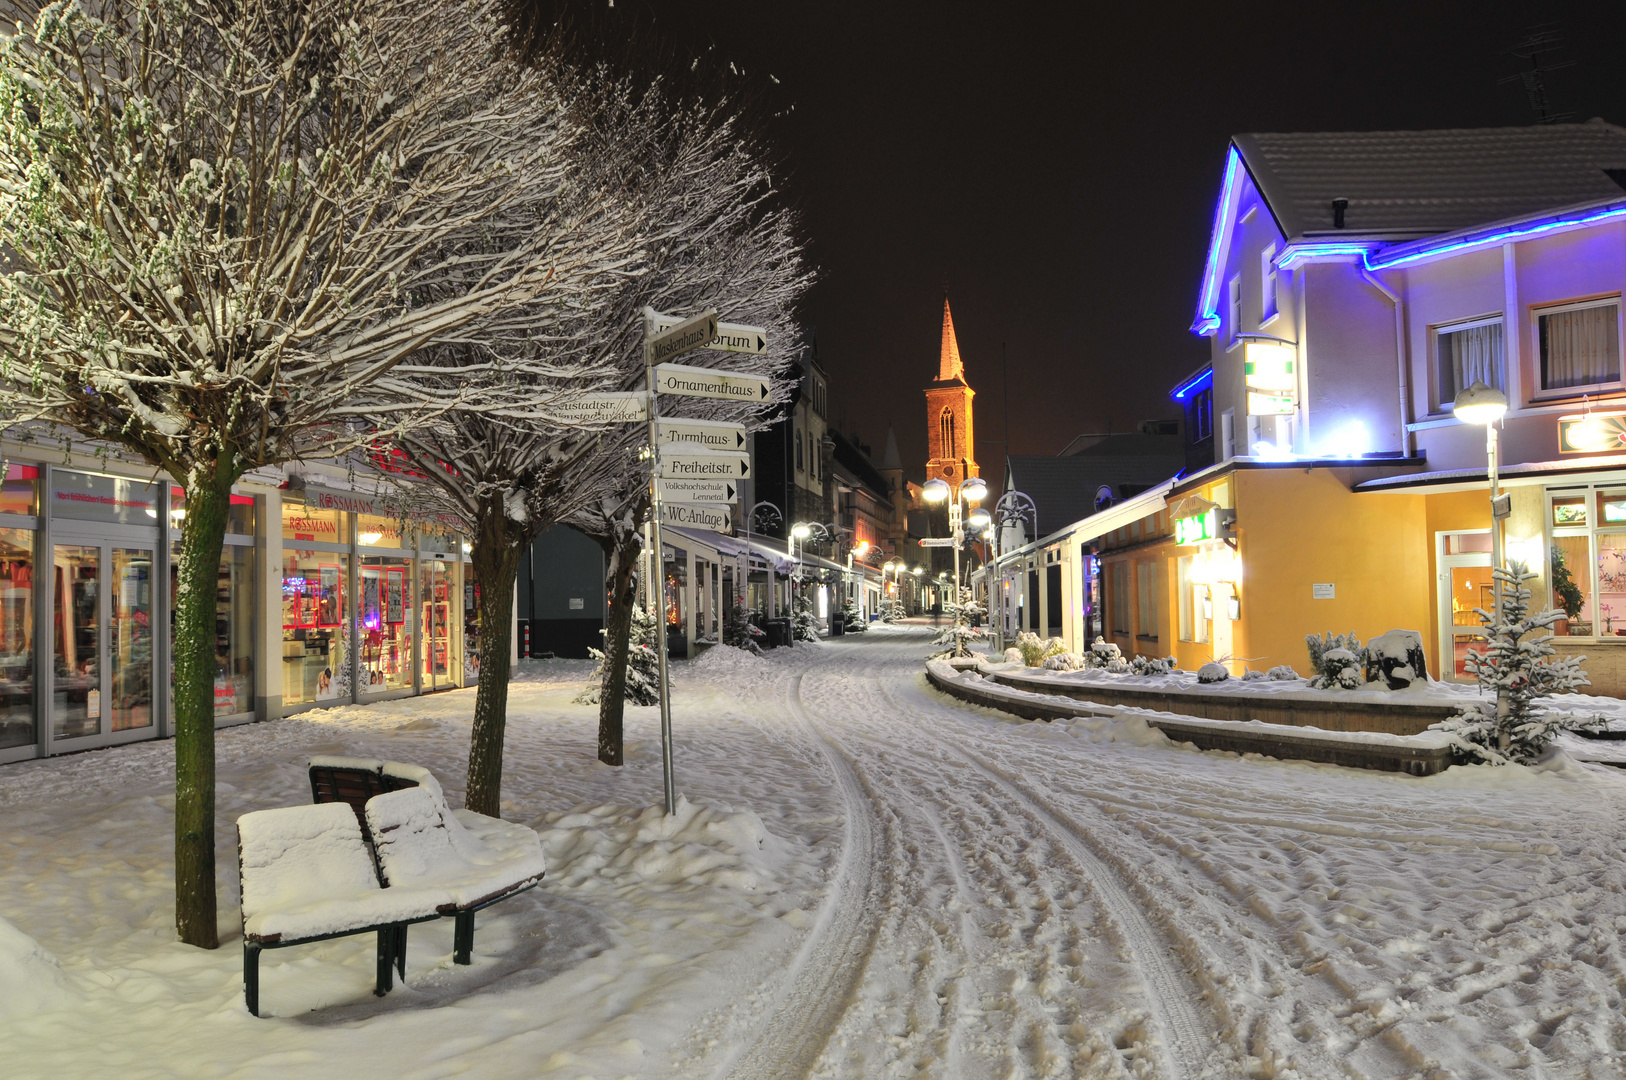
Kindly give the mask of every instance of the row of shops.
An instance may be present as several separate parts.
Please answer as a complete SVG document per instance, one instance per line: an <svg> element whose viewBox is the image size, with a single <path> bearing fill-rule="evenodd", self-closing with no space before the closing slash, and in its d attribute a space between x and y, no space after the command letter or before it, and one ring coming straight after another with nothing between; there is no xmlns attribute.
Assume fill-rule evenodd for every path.
<svg viewBox="0 0 1626 1080"><path fill-rule="evenodd" d="M379 700L466 685L478 674L477 592L462 539L447 522L425 519L403 521L379 504L338 487L286 488L270 478L242 483L232 497L217 590L215 705L217 726L271 718L319 706ZM172 628L185 494L161 477L109 471L102 462L47 463L10 460L0 492L0 763L172 735Z"/></svg>
<svg viewBox="0 0 1626 1080"><path fill-rule="evenodd" d="M1216 659L1236 674L1285 664L1309 675L1306 634L1353 631L1364 640L1395 628L1422 632L1433 678L1471 682L1463 667L1468 650L1484 642L1477 609L1492 607L1490 507L1484 469L1425 472L1416 458L1274 462L1235 459L1158 487L1007 554L979 572L975 581L990 603L992 621L1007 642L1023 629L1061 638L1070 652L1085 649L1098 637L1118 645L1124 655L1173 656L1185 670ZM1501 476L1512 503L1505 531L1508 558L1525 562L1534 573L1532 605L1564 609L1554 640L1560 654L1583 654L1593 693L1626 695L1626 458L1614 456L1510 466Z"/></svg>

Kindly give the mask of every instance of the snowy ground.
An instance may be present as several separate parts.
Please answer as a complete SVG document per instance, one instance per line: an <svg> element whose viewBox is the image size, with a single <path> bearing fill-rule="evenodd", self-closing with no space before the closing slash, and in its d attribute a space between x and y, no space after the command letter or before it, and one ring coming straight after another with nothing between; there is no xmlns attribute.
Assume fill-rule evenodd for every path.
<svg viewBox="0 0 1626 1080"><path fill-rule="evenodd" d="M307 800L304 758L318 752L384 757L430 765L459 804L473 692L331 710L221 733L220 747L222 950L207 954L172 941L169 744L152 744L0 768L0 1075L7 1077L697 1077L924 1077L1599 1078L1626 1075L1621 929L1626 929L1626 771L1559 760L1540 771L1455 768L1428 780L1176 748L1135 719L1024 723L951 702L924 686L925 631L888 629L752 659L720 650L678 669L676 770L686 803L676 822L662 820L655 710L629 710L629 765L619 771L594 764L594 710L570 703L586 664L530 664L512 690L504 814L542 830L551 868L545 886L482 914L472 968L450 965L451 922L413 928L406 987L371 998L372 941L357 937L265 954L260 1021L242 1010L232 820L243 811Z"/></svg>

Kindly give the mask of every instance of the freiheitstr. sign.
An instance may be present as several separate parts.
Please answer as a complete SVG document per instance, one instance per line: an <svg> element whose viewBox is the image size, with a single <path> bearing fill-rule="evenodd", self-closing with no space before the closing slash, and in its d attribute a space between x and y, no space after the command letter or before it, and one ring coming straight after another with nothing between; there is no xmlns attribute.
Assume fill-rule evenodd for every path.
<svg viewBox="0 0 1626 1080"><path fill-rule="evenodd" d="M674 450L660 454L659 465L660 478L729 480L749 477L749 460L746 454L693 452L681 450Z"/></svg>

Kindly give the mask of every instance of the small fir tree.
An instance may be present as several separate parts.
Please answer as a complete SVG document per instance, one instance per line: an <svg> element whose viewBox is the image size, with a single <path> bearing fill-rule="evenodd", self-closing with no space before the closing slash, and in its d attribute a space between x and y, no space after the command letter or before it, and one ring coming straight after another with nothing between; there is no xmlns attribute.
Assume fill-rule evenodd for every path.
<svg viewBox="0 0 1626 1080"><path fill-rule="evenodd" d="M882 621L889 623L895 623L907 617L907 612L904 604L900 596L894 596L889 601L882 616Z"/></svg>
<svg viewBox="0 0 1626 1080"><path fill-rule="evenodd" d="M797 597L793 621L794 625L794 639L802 641L819 641L817 622L812 610L812 604L808 597L803 594Z"/></svg>
<svg viewBox="0 0 1626 1080"><path fill-rule="evenodd" d="M1540 699L1589 685L1579 656L1556 657L1550 626L1565 615L1562 610L1550 609L1531 615L1528 582L1537 577L1523 563L1512 562L1507 569L1497 568L1492 572L1503 588L1499 612L1475 609L1486 629L1487 649L1469 651L1464 667L1489 696L1465 708L1449 720L1430 726L1452 737L1456 753L1462 759L1493 764L1529 764L1542 754L1555 736L1565 730L1589 730L1602 725L1601 717L1580 718L1539 708ZM1506 700L1505 714L1498 715L1497 692Z"/></svg>
<svg viewBox="0 0 1626 1080"><path fill-rule="evenodd" d="M969 655L971 642L985 640L988 634L978 625L986 615L986 607L973 598L969 589L961 588L959 602L945 605L953 620L936 638L932 644L949 647L943 652L935 655L942 656L963 657Z"/></svg>
<svg viewBox="0 0 1626 1080"><path fill-rule="evenodd" d="M645 706L659 704L659 661L656 651L657 635L660 631L659 620L640 604L631 608L631 627L625 681L625 700L636 705ZM588 685L576 699L580 704L599 704L607 653L598 649L589 649L590 655L597 663Z"/></svg>
<svg viewBox="0 0 1626 1080"><path fill-rule="evenodd" d="M848 598L843 606L844 631L849 634L866 632L868 628L867 619L854 600Z"/></svg>
<svg viewBox="0 0 1626 1080"><path fill-rule="evenodd" d="M761 641L765 636L765 632L752 621L752 612L744 599L739 599L732 608L725 612L723 638L724 644L756 654L761 652Z"/></svg>

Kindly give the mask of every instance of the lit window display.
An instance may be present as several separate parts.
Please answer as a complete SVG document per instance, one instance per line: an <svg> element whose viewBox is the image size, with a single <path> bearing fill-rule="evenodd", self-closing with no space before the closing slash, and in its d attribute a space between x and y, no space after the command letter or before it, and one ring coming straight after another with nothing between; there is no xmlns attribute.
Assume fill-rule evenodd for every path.
<svg viewBox="0 0 1626 1080"><path fill-rule="evenodd" d="M283 703L289 705L328 701L351 701L352 686L345 628L345 587L349 571L349 555L325 551L285 549L282 574Z"/></svg>
<svg viewBox="0 0 1626 1080"><path fill-rule="evenodd" d="M359 648L363 682L362 693L409 689L412 685L411 594L411 561L404 559L368 557L363 559L361 570L361 608ZM367 526L364 518L357 525L364 531Z"/></svg>
<svg viewBox="0 0 1626 1080"><path fill-rule="evenodd" d="M412 547L412 538L409 529L403 527L403 522L395 517L366 514L357 514L357 543L359 547L404 549Z"/></svg>
<svg viewBox="0 0 1626 1080"><path fill-rule="evenodd" d="M229 501L226 528L226 533L249 536L255 533L255 515L254 498L248 495L232 494ZM169 515L172 528L178 530L182 527L185 519L186 496L183 488L172 485L170 491L170 504Z"/></svg>
<svg viewBox="0 0 1626 1080"><path fill-rule="evenodd" d="M463 598L458 579L460 564L438 560L420 561L420 609L422 661L422 690L441 689L463 685L463 659L460 636L453 631L464 619Z"/></svg>
<svg viewBox="0 0 1626 1080"><path fill-rule="evenodd" d="M222 550L216 594L214 712L216 718L253 712L252 690L253 684L252 622L254 615L254 553L251 547L227 544ZM180 543L174 541L170 566L170 631L173 644L175 603L178 596Z"/></svg>
<svg viewBox="0 0 1626 1080"><path fill-rule="evenodd" d="M308 508L298 501L286 500L282 503L282 536L285 541L298 541L343 544L349 544L348 514L342 511Z"/></svg>
<svg viewBox="0 0 1626 1080"><path fill-rule="evenodd" d="M0 748L28 745L35 740L33 713L34 678L33 673L33 534L25 529L0 529Z"/></svg>
<svg viewBox="0 0 1626 1080"><path fill-rule="evenodd" d="M111 577L114 591L110 595L109 647L111 730L116 732L152 726L153 656L153 551L149 549L130 549L114 547L111 551Z"/></svg>
<svg viewBox="0 0 1626 1080"><path fill-rule="evenodd" d="M37 498L39 467L12 464L5 467L3 480L0 484L0 514L11 514L31 516L38 512Z"/></svg>

